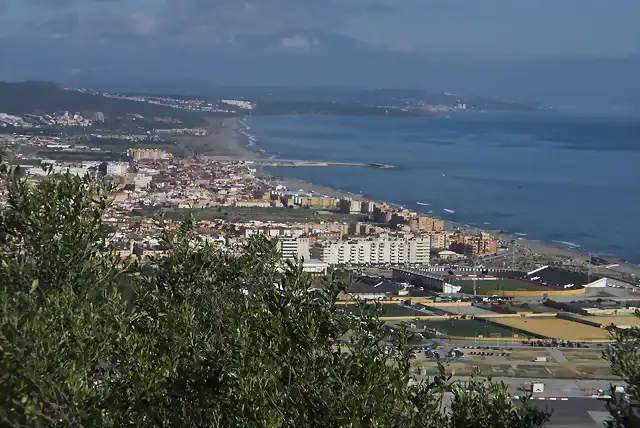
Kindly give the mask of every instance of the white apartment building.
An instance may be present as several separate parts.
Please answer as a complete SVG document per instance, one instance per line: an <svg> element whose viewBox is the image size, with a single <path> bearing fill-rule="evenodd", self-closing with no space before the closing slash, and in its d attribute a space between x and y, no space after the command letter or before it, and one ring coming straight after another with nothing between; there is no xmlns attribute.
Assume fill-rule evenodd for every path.
<svg viewBox="0 0 640 428"><path fill-rule="evenodd" d="M360 265L369 264L373 265L386 264L412 264L429 265L431 244L430 237L395 238L379 238L363 239L335 242L327 242L319 244L312 248L312 256L329 264L343 264Z"/></svg>
<svg viewBox="0 0 640 428"><path fill-rule="evenodd" d="M128 163L109 162L108 164L107 162L107 175L120 176L126 175L126 174L128 170Z"/></svg>
<svg viewBox="0 0 640 428"><path fill-rule="evenodd" d="M278 248L283 259L298 259L303 258L306 260L310 260L310 242L308 238L298 237L299 238L285 237L281 237L278 241Z"/></svg>

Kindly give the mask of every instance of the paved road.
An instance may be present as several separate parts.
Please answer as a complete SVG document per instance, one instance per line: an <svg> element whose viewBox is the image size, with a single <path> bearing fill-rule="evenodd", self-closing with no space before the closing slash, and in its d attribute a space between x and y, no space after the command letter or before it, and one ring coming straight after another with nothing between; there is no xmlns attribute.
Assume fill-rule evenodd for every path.
<svg viewBox="0 0 640 428"><path fill-rule="evenodd" d="M539 401L533 402L534 406L541 409L548 409L552 411L550 422L546 425L550 428L592 428L596 427L603 428L605 420L609 419L609 414L606 409L604 401L587 398L574 398L567 401Z"/></svg>
<svg viewBox="0 0 640 428"><path fill-rule="evenodd" d="M568 363L568 361L562 352L559 348L548 348L555 361L559 363Z"/></svg>

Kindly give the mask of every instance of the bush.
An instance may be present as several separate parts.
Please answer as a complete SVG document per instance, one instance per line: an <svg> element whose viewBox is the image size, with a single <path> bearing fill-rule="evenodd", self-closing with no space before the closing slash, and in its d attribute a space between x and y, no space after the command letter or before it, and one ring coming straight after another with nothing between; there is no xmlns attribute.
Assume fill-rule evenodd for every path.
<svg viewBox="0 0 640 428"><path fill-rule="evenodd" d="M329 275L319 290L310 290L312 280L298 265L282 262L274 244L263 238L250 239L240 252L223 252L194 240L193 221L187 218L178 231L163 230L162 239L171 250L166 257L140 261L109 254L108 233L100 220L108 202L108 189L86 178L51 175L35 186L28 185L7 165L1 165L7 204L0 210L0 243L2 250L0 309L0 344L3 356L0 366L0 417L4 426L189 427L385 427L541 427L549 416L523 405L513 405L505 386L481 378L476 372L468 384L452 383L443 366L435 378L414 381L408 356L407 333L403 330L390 342L374 307L364 308L362 318L355 322L341 314L335 303L338 293L348 286L340 280Z"/></svg>

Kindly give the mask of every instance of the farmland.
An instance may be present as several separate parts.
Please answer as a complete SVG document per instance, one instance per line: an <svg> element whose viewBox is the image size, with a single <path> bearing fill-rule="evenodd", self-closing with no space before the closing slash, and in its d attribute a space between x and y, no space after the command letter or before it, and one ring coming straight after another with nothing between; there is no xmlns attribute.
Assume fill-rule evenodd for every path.
<svg viewBox="0 0 640 428"><path fill-rule="evenodd" d="M588 340L606 340L612 338L607 330L580 323L557 318L520 318L495 318L491 321L510 327L545 337L571 341Z"/></svg>

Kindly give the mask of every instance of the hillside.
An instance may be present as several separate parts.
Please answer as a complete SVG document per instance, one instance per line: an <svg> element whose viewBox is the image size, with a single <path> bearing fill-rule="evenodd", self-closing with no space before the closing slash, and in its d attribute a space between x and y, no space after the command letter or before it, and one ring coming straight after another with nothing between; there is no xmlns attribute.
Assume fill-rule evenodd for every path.
<svg viewBox="0 0 640 428"><path fill-rule="evenodd" d="M186 124L198 124L202 122L202 116L198 113L155 104L106 97L96 92L71 89L66 89L62 86L54 83L29 81L17 83L0 82L0 112L11 114L18 114L49 113L61 110L67 110L71 112L103 112L106 116L115 117L122 116L126 114L137 114L146 117L161 117L168 116L182 120Z"/></svg>

